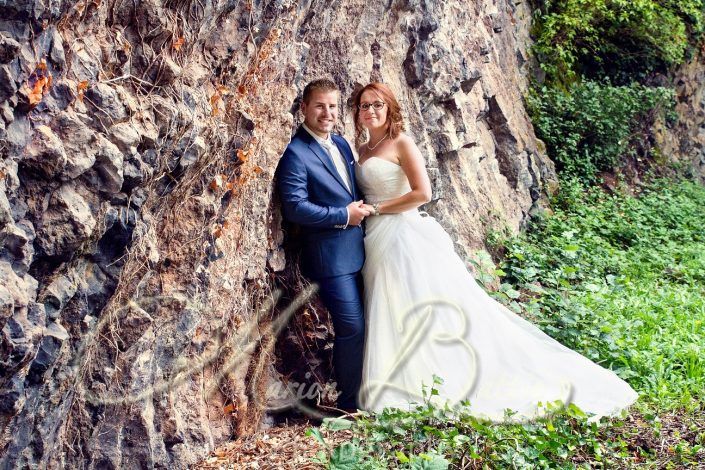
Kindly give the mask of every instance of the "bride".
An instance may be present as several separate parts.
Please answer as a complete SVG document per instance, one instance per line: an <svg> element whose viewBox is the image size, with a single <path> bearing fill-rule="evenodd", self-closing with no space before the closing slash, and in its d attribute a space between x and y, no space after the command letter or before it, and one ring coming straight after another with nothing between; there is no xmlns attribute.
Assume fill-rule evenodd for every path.
<svg viewBox="0 0 705 470"><path fill-rule="evenodd" d="M476 282L454 250L452 240L437 222L416 209L431 199L431 187L422 155L411 137L403 133L404 127L399 104L390 89L382 83L370 83L354 96L354 115L358 143L365 130L370 138L358 148L357 180L372 214L366 220L364 279L364 299L367 327L360 403L364 409L378 412L387 407L407 408L410 403L423 401L422 387L432 385L434 375L442 379L438 395L431 397L434 402L453 406L468 399L470 414L498 421L506 419L505 410L510 409L515 413L511 419L536 417L546 411L539 404L560 400L566 404L571 403L596 416L613 415L636 401L637 393L615 374L560 344L489 296Z"/></svg>

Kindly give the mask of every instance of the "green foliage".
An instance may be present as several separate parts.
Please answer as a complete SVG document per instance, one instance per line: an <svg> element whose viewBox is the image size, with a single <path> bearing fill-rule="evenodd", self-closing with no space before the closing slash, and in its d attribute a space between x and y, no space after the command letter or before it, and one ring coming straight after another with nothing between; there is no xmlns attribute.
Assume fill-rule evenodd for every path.
<svg viewBox="0 0 705 470"><path fill-rule="evenodd" d="M674 183L662 180L652 183L639 198L617 195L608 195L596 189L587 189L575 182L566 182L554 204L554 216L536 219L528 234L506 241L507 254L500 268L507 274L503 280L521 291L530 292L532 311L537 313L541 328L564 344L613 369L662 408L686 405L694 398L701 400L705 384L705 351L702 340L705 329L705 188L690 182Z"/></svg>
<svg viewBox="0 0 705 470"><path fill-rule="evenodd" d="M619 81L626 76L636 78L652 71L662 71L683 61L690 46L697 42L702 33L705 15L703 0L651 0L544 0L535 12L532 35L537 39L533 49L549 82L568 84L574 82L580 74L595 77L610 76Z"/></svg>
<svg viewBox="0 0 705 470"><path fill-rule="evenodd" d="M612 171L619 162L621 157L632 153L634 136L639 137L639 127L650 126L657 113L674 108L674 93L672 89L646 87L635 83L629 86L614 86L591 81L586 81L572 86L568 92L546 87L535 90L528 98L528 103L538 137L546 143L549 154L553 159L562 178L575 177L587 183L595 183L598 171Z"/></svg>
<svg viewBox="0 0 705 470"><path fill-rule="evenodd" d="M330 450L325 440L319 439L329 450L320 452L313 461L331 470L363 469L372 470L392 468L442 470L453 468L513 468L518 469L633 468L635 460L643 462L647 468L682 468L696 464L704 457L705 434L700 434L695 445L684 439L670 446L668 458L647 453L644 449L634 450L632 430L622 418L591 420L575 405L564 406L559 402L545 404L546 414L530 421L495 423L472 416L467 403L453 409L436 406L426 399L425 403L408 410L388 408L376 415L366 415L350 423L351 439ZM658 416L646 412L641 418L656 439L660 437L661 422ZM310 429L309 434L315 431L320 435L320 429ZM320 428L328 428L325 422Z"/></svg>
<svg viewBox="0 0 705 470"><path fill-rule="evenodd" d="M388 409L377 415L367 416L350 423L354 438L318 458L317 462L331 469L360 468L364 469L395 468L439 470L476 463L484 468L568 468L575 458L603 464L616 463L628 456L625 442L620 439L605 439L606 421L592 421L575 405L564 406L559 402L544 405L546 412L544 416L531 421L498 424L471 416L468 402L453 409L432 404L430 397L438 393L434 385L427 394L424 403L410 410ZM436 385L443 381L436 377Z"/></svg>

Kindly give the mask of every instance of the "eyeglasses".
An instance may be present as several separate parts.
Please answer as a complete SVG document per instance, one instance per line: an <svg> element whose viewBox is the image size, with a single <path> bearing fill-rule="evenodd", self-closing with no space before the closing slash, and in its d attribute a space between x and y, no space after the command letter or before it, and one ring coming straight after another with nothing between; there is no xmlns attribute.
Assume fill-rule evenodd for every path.
<svg viewBox="0 0 705 470"><path fill-rule="evenodd" d="M387 104L384 102L380 101L376 101L372 103L363 103L357 106L362 111L368 111L371 107L375 110L380 110Z"/></svg>

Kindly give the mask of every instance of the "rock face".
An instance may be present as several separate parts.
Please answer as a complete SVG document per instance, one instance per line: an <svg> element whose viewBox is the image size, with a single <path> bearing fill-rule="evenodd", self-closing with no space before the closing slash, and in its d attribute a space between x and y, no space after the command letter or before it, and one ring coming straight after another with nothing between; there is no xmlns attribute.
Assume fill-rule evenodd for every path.
<svg viewBox="0 0 705 470"><path fill-rule="evenodd" d="M701 47L690 61L681 67L670 79L675 85L677 97L676 109L678 116L677 121L670 125L657 128L655 134L656 143L663 154L682 163L700 182L705 183L705 86L705 50Z"/></svg>
<svg viewBox="0 0 705 470"><path fill-rule="evenodd" d="M507 226L516 231L555 182L553 167L541 150L523 106L530 12L527 3L514 0L458 1L320 2L280 0L259 2L154 0L86 2L30 0L0 3L0 364L0 467L184 468L198 461L219 443L257 428L266 410L265 389L274 371L276 324L270 302L277 282L290 270L283 250L281 222L272 189L273 170L299 119L297 98L308 81L325 75L337 81L345 98L372 79L391 84L403 105L409 128L426 157L434 183L434 199L427 207L456 239L459 253L481 246L488 230ZM340 129L352 140L351 112L345 111Z"/></svg>

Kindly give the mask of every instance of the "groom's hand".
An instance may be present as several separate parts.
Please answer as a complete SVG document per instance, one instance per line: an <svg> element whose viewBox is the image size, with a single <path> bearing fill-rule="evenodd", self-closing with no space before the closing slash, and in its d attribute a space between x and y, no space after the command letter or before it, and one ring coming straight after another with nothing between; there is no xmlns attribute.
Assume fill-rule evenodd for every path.
<svg viewBox="0 0 705 470"><path fill-rule="evenodd" d="M361 207L369 212L370 216L374 214L374 207L370 204L363 204Z"/></svg>
<svg viewBox="0 0 705 470"><path fill-rule="evenodd" d="M364 207L365 206L362 200L358 201L354 201L346 207L349 215L349 220L348 224L355 226L359 225L365 217L371 214L370 210Z"/></svg>

